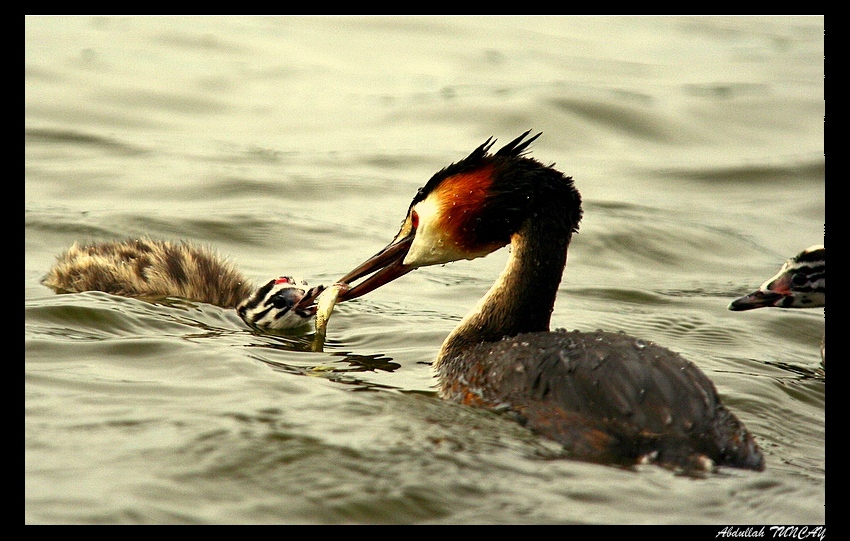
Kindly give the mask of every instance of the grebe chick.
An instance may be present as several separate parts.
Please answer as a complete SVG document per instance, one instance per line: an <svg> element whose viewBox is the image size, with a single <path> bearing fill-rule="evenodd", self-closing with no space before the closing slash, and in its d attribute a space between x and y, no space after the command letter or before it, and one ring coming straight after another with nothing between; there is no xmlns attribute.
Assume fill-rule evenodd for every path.
<svg viewBox="0 0 850 541"><path fill-rule="evenodd" d="M54 265L41 282L58 292L100 291L116 295L153 300L174 297L235 309L248 325L256 328L277 330L297 328L311 324L315 316L315 306L296 306L307 294L307 283L290 277L281 277L270 281L258 289L229 262L211 251L185 242L175 243L148 238L86 244L76 243L58 257ZM320 286L309 291L314 296L323 290Z"/></svg>
<svg viewBox="0 0 850 541"><path fill-rule="evenodd" d="M713 383L696 365L666 348L620 333L549 332L550 319L573 232L577 231L582 214L581 198L570 177L525 155L529 144L540 135L526 139L528 131L493 154L488 152L493 143L492 137L464 159L437 172L414 197L397 235L391 243L339 280L351 288L340 292L340 302L357 298L417 268L482 257L508 244L512 245L506 267L493 286L444 341L433 365L441 397L463 404L511 412L535 432L561 443L572 457L596 462L621 464L654 463L693 471L718 465L763 470L765 460L751 434L721 402Z"/></svg>
<svg viewBox="0 0 850 541"><path fill-rule="evenodd" d="M756 291L732 301L728 308L734 312L766 307L795 308L808 308L825 307L825 247L821 245L814 245L787 260L776 275L764 282ZM821 354L822 362L825 367L825 333L821 343Z"/></svg>

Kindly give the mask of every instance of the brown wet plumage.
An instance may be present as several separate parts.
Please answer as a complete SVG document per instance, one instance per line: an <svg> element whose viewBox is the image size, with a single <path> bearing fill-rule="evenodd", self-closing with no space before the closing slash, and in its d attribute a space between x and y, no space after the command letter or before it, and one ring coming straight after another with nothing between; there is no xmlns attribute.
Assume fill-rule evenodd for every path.
<svg viewBox="0 0 850 541"><path fill-rule="evenodd" d="M763 459L753 438L736 418L723 406L711 381L691 362L663 347L622 333L599 332L558 331L520 334L504 340L479 344L462 353L461 362L447 362L440 372L443 396L453 401L497 409L509 406L528 427L560 443L578 457L600 462L628 463L647 460L701 470L701 457L708 457L718 464L757 469L763 467ZM488 358L488 363L468 363L465 359Z"/></svg>

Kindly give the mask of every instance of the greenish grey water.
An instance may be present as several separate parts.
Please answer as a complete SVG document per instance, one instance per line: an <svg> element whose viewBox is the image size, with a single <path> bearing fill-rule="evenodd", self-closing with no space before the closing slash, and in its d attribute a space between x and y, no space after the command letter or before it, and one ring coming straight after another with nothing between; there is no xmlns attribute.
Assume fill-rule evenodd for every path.
<svg viewBox="0 0 850 541"><path fill-rule="evenodd" d="M729 312L726 304L773 274L786 257L823 240L825 216L823 17L723 18L639 17L425 17L29 17L25 19L25 523L387 523L815 524L825 522L825 383L817 349L824 324L822 310ZM505 254L418 271L357 301L336 307L324 353L309 353L309 338L251 333L232 311L194 303L154 304L97 293L56 295L38 282L58 253L74 242L144 235L209 244L257 281L288 272L328 284L383 246L393 236L413 194L436 170L461 158L491 135L504 143L527 129L542 130L533 155L573 176L585 202L585 218L573 243L553 320L554 327L621 330L668 346L698 363L764 448L768 466L763 474L728 470L697 480L651 466L625 470L558 459L556 449L504 417L439 401L428 365L446 334L487 289L505 261Z"/></svg>

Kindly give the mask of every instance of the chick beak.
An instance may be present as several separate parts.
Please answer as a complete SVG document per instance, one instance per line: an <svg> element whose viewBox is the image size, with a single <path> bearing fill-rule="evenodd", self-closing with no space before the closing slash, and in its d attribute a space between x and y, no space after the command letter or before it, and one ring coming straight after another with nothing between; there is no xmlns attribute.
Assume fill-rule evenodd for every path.
<svg viewBox="0 0 850 541"><path fill-rule="evenodd" d="M739 298L735 300L729 305L729 309L733 311L742 311L759 308L777 306L779 302L787 296L783 294L767 290L757 290L757 291Z"/></svg>
<svg viewBox="0 0 850 541"><path fill-rule="evenodd" d="M294 311L303 317L311 317L316 315L316 306L315 301L318 296L325 290L325 286L321 285L314 287L307 291L303 297L291 308Z"/></svg>

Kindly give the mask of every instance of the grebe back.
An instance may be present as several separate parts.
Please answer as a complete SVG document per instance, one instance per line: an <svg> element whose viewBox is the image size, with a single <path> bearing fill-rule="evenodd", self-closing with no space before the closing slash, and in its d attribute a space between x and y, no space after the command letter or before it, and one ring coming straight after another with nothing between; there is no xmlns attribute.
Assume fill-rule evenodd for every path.
<svg viewBox="0 0 850 541"><path fill-rule="evenodd" d="M355 299L419 267L484 256L510 243L511 249L506 267L493 286L444 341L434 363L440 394L444 399L500 411L509 410L534 431L561 443L575 458L607 463L654 463L691 469L705 469L717 465L763 470L765 460L751 434L722 403L711 380L693 364L676 353L646 341L618 333L549 332L550 319L573 232L577 231L582 214L581 199L570 177L525 155L529 146L539 135L527 139L528 131L493 154L489 153L492 137L464 159L437 172L413 199L396 238L387 246L338 281L350 286L339 295L339 301Z"/></svg>

